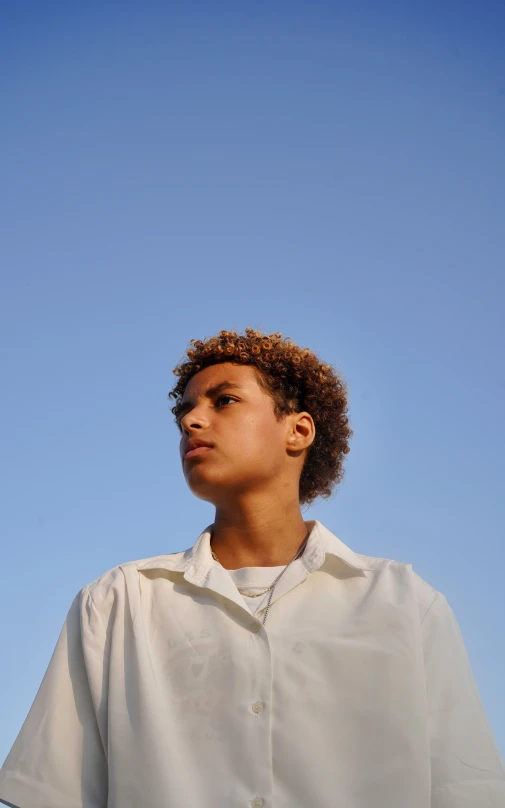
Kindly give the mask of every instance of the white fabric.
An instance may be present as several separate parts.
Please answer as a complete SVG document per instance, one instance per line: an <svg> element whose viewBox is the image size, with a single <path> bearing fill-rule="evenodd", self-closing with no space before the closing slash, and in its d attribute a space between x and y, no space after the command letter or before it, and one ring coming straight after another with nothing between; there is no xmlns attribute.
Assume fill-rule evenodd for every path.
<svg viewBox="0 0 505 808"><path fill-rule="evenodd" d="M246 567L227 571L236 587L240 590L244 600L251 613L254 614L262 608L266 608L270 592L267 592L264 596L252 597L248 596L261 592L270 587L286 567L286 565L282 566L262 567ZM302 559L296 559L291 565L298 565L303 573L304 569Z"/></svg>
<svg viewBox="0 0 505 808"><path fill-rule="evenodd" d="M288 568L277 585L265 627L249 612L230 575L211 558L209 528L188 551L118 566L81 591L72 605L47 672L28 717L0 773L0 799L22 808L294 808L500 808L505 805L505 772L477 691L460 631L447 600L404 563L358 555L316 521L300 565Z"/></svg>

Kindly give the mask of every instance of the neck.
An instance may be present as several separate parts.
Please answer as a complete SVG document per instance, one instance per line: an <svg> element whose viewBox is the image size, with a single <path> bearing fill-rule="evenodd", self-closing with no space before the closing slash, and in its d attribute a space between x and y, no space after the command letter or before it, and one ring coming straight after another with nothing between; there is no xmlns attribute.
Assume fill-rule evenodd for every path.
<svg viewBox="0 0 505 808"><path fill-rule="evenodd" d="M235 569L252 566L279 566L288 564L297 553L306 537L310 525L305 523L302 517L298 499L279 508L279 502L245 502L235 501L230 507L217 506L212 533L212 548L218 557L221 565L227 569Z"/></svg>

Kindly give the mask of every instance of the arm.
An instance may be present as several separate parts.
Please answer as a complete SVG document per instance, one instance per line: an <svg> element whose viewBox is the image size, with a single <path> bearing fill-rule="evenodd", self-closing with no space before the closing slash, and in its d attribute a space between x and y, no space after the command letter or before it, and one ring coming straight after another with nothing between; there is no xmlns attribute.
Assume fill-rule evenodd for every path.
<svg viewBox="0 0 505 808"><path fill-rule="evenodd" d="M462 636L454 614L445 597L438 592L422 623L432 780L432 808L505 808L505 771L477 689Z"/></svg>
<svg viewBox="0 0 505 808"><path fill-rule="evenodd" d="M99 730L87 675L81 633L81 599L79 595L72 604L49 665L35 700L0 773L0 802L26 808L104 808L107 803L107 762Z"/></svg>

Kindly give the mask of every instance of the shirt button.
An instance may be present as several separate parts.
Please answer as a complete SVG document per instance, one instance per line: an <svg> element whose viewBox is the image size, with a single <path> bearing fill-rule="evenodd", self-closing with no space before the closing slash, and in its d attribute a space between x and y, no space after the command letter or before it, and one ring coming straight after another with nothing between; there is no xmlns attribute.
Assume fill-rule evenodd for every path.
<svg viewBox="0 0 505 808"><path fill-rule="evenodd" d="M255 624L252 626L252 630L254 633L258 633L261 629L261 624L257 623L259 624Z"/></svg>
<svg viewBox="0 0 505 808"><path fill-rule="evenodd" d="M251 808L260 808L264 805L264 801L261 797L256 797L250 801Z"/></svg>
<svg viewBox="0 0 505 808"><path fill-rule="evenodd" d="M264 709L264 705L263 703L258 701L259 702L255 702L252 706L252 711L256 714L260 714ZM263 802L260 803L263 804Z"/></svg>

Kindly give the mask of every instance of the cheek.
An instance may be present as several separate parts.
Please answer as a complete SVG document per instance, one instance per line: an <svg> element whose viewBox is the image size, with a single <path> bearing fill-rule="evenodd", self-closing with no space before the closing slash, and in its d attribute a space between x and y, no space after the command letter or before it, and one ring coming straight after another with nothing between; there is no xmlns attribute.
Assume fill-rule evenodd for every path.
<svg viewBox="0 0 505 808"><path fill-rule="evenodd" d="M285 459L285 451L279 431L272 428L272 423L252 419L247 422L242 421L239 425L232 427L228 422L226 430L216 430L214 434L219 450L212 461L195 464L186 477L186 481L193 493L211 501L216 490L223 486L230 489L237 488L255 481L274 479L282 470L282 465Z"/></svg>
<svg viewBox="0 0 505 808"><path fill-rule="evenodd" d="M253 462L257 465L266 466L272 465L277 466L279 460L282 456L282 450L283 448L279 431L274 429L270 421L252 420L235 437L233 444L234 454L240 453L249 462Z"/></svg>

